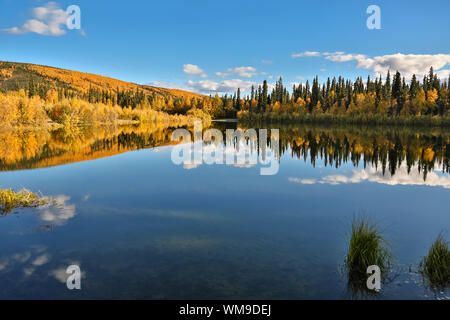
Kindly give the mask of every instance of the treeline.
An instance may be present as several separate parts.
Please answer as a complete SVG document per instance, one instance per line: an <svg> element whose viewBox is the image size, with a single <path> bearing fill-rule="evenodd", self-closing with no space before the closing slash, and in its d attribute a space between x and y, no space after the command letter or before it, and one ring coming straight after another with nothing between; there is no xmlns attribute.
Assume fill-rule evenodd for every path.
<svg viewBox="0 0 450 320"><path fill-rule="evenodd" d="M391 79L391 75L388 71L385 81L381 78L373 79L369 76L365 82L362 78L357 78L354 82L343 77L327 79L326 83L320 84L318 77L314 78L312 85L307 81L304 85L294 86L291 94L284 85L281 78L276 84L274 89L269 94L267 80L256 89L252 87L251 94L238 102L239 111L238 118L245 120L263 119L274 120L302 119L340 119L349 118L370 120L396 118L406 119L413 117L450 117L450 109L449 80L441 81L431 67L429 74L425 76L421 82L413 75L411 82L407 83L398 71ZM234 95L239 98L239 91Z"/></svg>
<svg viewBox="0 0 450 320"><path fill-rule="evenodd" d="M56 90L48 90L44 98L40 96L41 89L38 87L35 95L33 90L10 91L5 93L0 93L0 129L9 128L29 128L63 126L67 127L83 125L104 124L150 122L167 122L190 123L199 118L205 121L210 121L209 115L199 110L192 109L184 115L173 115L140 105L134 108L128 107L122 107L116 104L99 102L91 103L76 96L69 93L66 97L65 93L61 98Z"/></svg>
<svg viewBox="0 0 450 320"><path fill-rule="evenodd" d="M137 86L135 90L127 90L119 88L106 90L91 87L84 92L71 89L65 86L56 86L46 81L39 81L31 76L25 83L21 85L17 82L14 86L14 91L18 92L22 90L28 98L38 97L42 100L52 103L69 99L77 99L92 104L100 104L108 106L117 106L123 109L132 110L150 110L167 113L170 115L196 115L202 118L209 118L209 116L216 118L230 117L235 118L238 110L234 109L235 103L226 96L213 98L208 96L201 96L195 97L183 96L177 97L169 95L163 95L156 92L149 94L145 92ZM5 94L9 92L2 84L0 80L0 92Z"/></svg>
<svg viewBox="0 0 450 320"><path fill-rule="evenodd" d="M13 91L24 90L29 98L37 96L44 100L50 98L59 100L77 98L92 103L99 103L113 105L117 105L123 108L129 108L133 109L145 107L151 107L158 111L165 111L173 114L178 113L185 113L193 107L198 107L202 108L204 105L201 98L192 98L165 96L155 93L147 94L137 86L135 90L127 90L117 87L114 89L99 89L91 86L84 92L74 90L66 86L56 86L47 81L40 81L31 76L25 83L21 85L16 80ZM0 83L0 92L5 93L9 91ZM209 100L209 97L204 98Z"/></svg>
<svg viewBox="0 0 450 320"><path fill-rule="evenodd" d="M171 115L184 115L202 118L237 118L244 121L312 121L394 124L393 123L450 125L450 100L449 87L450 79L441 81L431 67L429 73L420 81L414 76L409 83L398 71L392 76L388 73L385 79L368 77L365 81L361 76L354 81L341 77L329 79L324 83L320 84L317 76L310 85L308 80L304 85L293 86L290 91L279 78L271 91L267 80L257 87L252 87L250 93L243 97L240 88L234 95L196 96L183 96L163 95L156 92L149 93L138 86L133 90L117 87L113 89L101 89L92 86L82 91L77 91L64 86L60 87L47 81L38 82L31 76L24 88L16 84L15 91L22 90L29 99L37 97L49 104L72 100L82 101L82 104L100 105L109 110L115 109L114 113L123 118L138 120L144 114L159 112ZM7 93L0 80L0 91Z"/></svg>

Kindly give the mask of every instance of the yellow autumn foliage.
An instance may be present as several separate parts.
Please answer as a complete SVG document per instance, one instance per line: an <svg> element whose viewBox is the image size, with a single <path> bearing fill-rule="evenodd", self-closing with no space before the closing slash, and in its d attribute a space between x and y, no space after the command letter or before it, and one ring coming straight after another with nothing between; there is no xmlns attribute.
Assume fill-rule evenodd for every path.
<svg viewBox="0 0 450 320"><path fill-rule="evenodd" d="M99 103L92 103L76 98L58 100L57 93L52 90L48 91L45 101L38 96L28 97L23 89L18 92L9 92L5 94L0 93L0 128L8 128L25 127L36 128L45 127L52 122L65 126L71 126L101 124L113 124L121 121L146 122L154 122L159 121L168 122L172 121L190 123L196 119L200 119L207 122L211 120L211 116L200 110L193 110L184 115L170 115L166 113L154 110L147 105L132 109L131 107L124 108L114 105Z"/></svg>
<svg viewBox="0 0 450 320"><path fill-rule="evenodd" d="M432 148L426 148L424 151L423 159L426 161L431 162L434 160L435 153Z"/></svg>

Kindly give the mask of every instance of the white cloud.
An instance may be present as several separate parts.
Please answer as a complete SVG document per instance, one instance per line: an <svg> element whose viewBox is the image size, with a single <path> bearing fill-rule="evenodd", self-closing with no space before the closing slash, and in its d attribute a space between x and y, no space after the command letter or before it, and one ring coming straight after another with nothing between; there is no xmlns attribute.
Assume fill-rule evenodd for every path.
<svg viewBox="0 0 450 320"><path fill-rule="evenodd" d="M276 87L276 83L268 83L270 82L267 83L268 91L269 93L273 91ZM279 80L279 77L278 78Z"/></svg>
<svg viewBox="0 0 450 320"><path fill-rule="evenodd" d="M239 87L243 91L249 90L254 83L249 81L245 81L241 79L233 79L229 80L225 80L220 82L209 80L204 80L196 81L188 80L187 84L190 90L198 92L207 94L214 93L226 93L235 92Z"/></svg>
<svg viewBox="0 0 450 320"><path fill-rule="evenodd" d="M224 72L215 72L214 74L219 77L225 78L231 75L236 75L240 77L249 78L253 77L257 75L258 75L257 70L256 68L249 66L241 66L243 67L230 68L228 69ZM265 74L266 73L261 73L261 75Z"/></svg>
<svg viewBox="0 0 450 320"><path fill-rule="evenodd" d="M290 83L289 87L291 88L295 85L297 87L305 85L301 82L290 82Z"/></svg>
<svg viewBox="0 0 450 320"><path fill-rule="evenodd" d="M184 73L194 75L203 74L204 72L203 70L196 65L190 64L185 64L184 66L183 64L183 69Z"/></svg>
<svg viewBox="0 0 450 320"><path fill-rule="evenodd" d="M66 34L66 32L62 27L67 24L68 15L65 11L61 9L57 3L53 2L49 2L42 7L37 7L32 10L32 19L27 20L22 26L18 27L14 27L7 29L2 30L4 33L17 34L36 33L41 35L56 36L60 36Z"/></svg>
<svg viewBox="0 0 450 320"><path fill-rule="evenodd" d="M289 176L288 181L297 183L302 184L308 185L312 185L317 183L317 180L315 179L302 179L298 178L290 177Z"/></svg>
<svg viewBox="0 0 450 320"><path fill-rule="evenodd" d="M327 59L334 62L346 62L354 60L360 61L367 58L365 55L359 54L353 55L355 54L336 53L332 54L327 55L326 59Z"/></svg>
<svg viewBox="0 0 450 320"><path fill-rule="evenodd" d="M186 86L171 82L163 81L163 80L161 81L154 81L144 84L146 85L161 88L174 89L185 90L187 91L191 89L187 87Z"/></svg>
<svg viewBox="0 0 450 320"><path fill-rule="evenodd" d="M291 56L292 58L309 57L316 57L321 55L321 53L320 52L312 51L304 51L306 52L296 53L292 54Z"/></svg>
<svg viewBox="0 0 450 320"><path fill-rule="evenodd" d="M385 76L388 71L394 72L399 71L405 78L410 79L414 73L419 79L429 72L431 65L440 79L444 79L448 77L450 73L450 69L441 69L450 63L450 54L404 54L400 53L389 55L370 57L363 54L350 54L343 52L323 52L307 51L301 53L293 54L291 58L308 57L313 57L322 56L331 61L339 63L355 61L357 68L370 70L378 76Z"/></svg>
<svg viewBox="0 0 450 320"><path fill-rule="evenodd" d="M228 76L228 74L223 72L215 72L214 74L219 77L223 77L223 78Z"/></svg>
<svg viewBox="0 0 450 320"><path fill-rule="evenodd" d="M325 58L331 61L340 63L341 62L356 61L356 66L359 68L370 70L378 76L380 75L385 76L389 70L392 72L399 71L405 78L410 79L414 73L420 79L423 75L427 74L431 66L437 71L438 77L447 78L450 70L440 70L450 63L450 54L437 54L433 55L427 54L403 54L399 53L391 55L387 55L371 57L361 54L347 54L340 52L330 54Z"/></svg>
<svg viewBox="0 0 450 320"><path fill-rule="evenodd" d="M250 78L256 75L257 75L256 70L256 68L249 66L245 66L241 67L231 68L227 70L227 73L237 74L238 76L243 77Z"/></svg>
<svg viewBox="0 0 450 320"><path fill-rule="evenodd" d="M436 73L439 78L443 80L448 79L449 79L450 75L450 69L442 69L444 70L440 70L436 72Z"/></svg>

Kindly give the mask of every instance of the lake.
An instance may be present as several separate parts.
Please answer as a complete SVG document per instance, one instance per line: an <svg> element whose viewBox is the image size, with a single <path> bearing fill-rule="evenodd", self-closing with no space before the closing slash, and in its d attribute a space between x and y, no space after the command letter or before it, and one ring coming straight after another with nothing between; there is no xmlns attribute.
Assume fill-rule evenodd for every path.
<svg viewBox="0 0 450 320"><path fill-rule="evenodd" d="M261 176L261 161L255 164L174 164L171 150L181 147L170 138L176 127L165 125L130 127L76 128L71 130L0 133L0 188L28 189L54 199L56 203L43 208L19 209L0 216L0 299L7 299L297 299L441 299L450 296L449 289L432 289L418 272L418 265L439 233L448 231L450 224L450 130L425 128L417 129L377 127L271 126L279 130L279 145L275 151L269 138L263 147L260 140L247 143L258 158L274 157L279 165L277 174ZM393 268L385 277L380 293L373 295L355 292L347 280L344 265L353 216L365 215L380 226L395 258ZM81 266L81 290L67 290L65 269L72 264ZM211 125L223 133L226 129L247 128L237 123L220 122ZM200 143L200 151L220 143ZM238 149L236 143L228 147Z"/></svg>

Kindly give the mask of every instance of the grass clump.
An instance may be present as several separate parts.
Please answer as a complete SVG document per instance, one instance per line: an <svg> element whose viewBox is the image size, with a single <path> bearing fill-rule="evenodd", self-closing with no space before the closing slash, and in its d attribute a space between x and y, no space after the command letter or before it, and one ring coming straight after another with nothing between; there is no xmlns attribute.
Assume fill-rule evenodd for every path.
<svg viewBox="0 0 450 320"><path fill-rule="evenodd" d="M450 282L450 255L449 244L445 239L442 232L434 242L430 248L427 255L422 260L420 264L420 271L425 278L430 282L430 284L436 287L443 287L447 286Z"/></svg>
<svg viewBox="0 0 450 320"><path fill-rule="evenodd" d="M37 194L25 189L15 193L12 189L0 189L0 214L4 215L9 213L18 208L25 208L38 207L47 204L48 199L42 198Z"/></svg>
<svg viewBox="0 0 450 320"><path fill-rule="evenodd" d="M364 218L354 218L352 224L352 229L348 251L345 263L349 274L349 279L360 280L367 279L367 271L368 267L374 265L378 266L383 273L388 270L390 266L391 256L387 247L387 243L381 233L378 229L376 224L372 223Z"/></svg>

